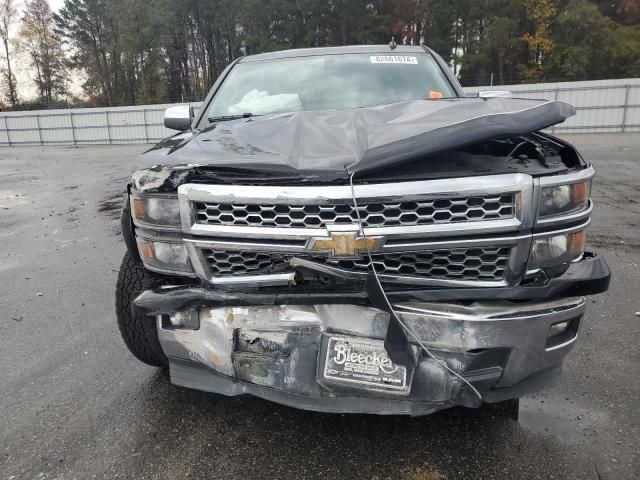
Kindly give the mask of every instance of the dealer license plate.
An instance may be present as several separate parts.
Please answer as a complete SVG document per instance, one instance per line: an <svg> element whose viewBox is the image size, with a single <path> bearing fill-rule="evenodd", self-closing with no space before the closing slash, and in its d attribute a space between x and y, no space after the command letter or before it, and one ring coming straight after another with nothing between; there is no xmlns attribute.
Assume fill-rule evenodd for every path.
<svg viewBox="0 0 640 480"><path fill-rule="evenodd" d="M329 337L327 346L324 370L324 378L328 380L363 385L392 390L406 390L407 384L407 372L406 367L394 364L389 358L382 341L363 339L354 339L350 337Z"/></svg>

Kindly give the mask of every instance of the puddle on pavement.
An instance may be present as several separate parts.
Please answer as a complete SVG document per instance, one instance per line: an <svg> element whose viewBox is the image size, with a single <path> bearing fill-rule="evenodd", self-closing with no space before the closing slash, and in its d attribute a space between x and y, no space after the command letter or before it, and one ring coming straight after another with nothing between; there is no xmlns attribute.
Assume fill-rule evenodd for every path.
<svg viewBox="0 0 640 480"><path fill-rule="evenodd" d="M108 198L100 201L97 208L98 212L102 213L108 216L113 219L119 219L121 212L124 198L123 194L119 193Z"/></svg>
<svg viewBox="0 0 640 480"><path fill-rule="evenodd" d="M607 416L605 412L592 411L582 407L564 398L560 399L538 396L528 396L520 399L519 424L528 431L555 435L561 440L572 443L580 443L588 441L597 431L602 426L607 424Z"/></svg>

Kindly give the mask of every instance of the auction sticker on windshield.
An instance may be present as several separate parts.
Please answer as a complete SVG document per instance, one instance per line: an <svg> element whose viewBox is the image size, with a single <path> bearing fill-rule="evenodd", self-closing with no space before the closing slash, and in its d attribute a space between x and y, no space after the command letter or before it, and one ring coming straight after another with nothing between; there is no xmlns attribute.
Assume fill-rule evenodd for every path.
<svg viewBox="0 0 640 480"><path fill-rule="evenodd" d="M374 56L370 56L371 63L378 64L412 64L417 65L418 63L417 57L413 56L389 55L378 55Z"/></svg>
<svg viewBox="0 0 640 480"><path fill-rule="evenodd" d="M406 367L394 364L389 358L382 341L359 339L355 340L347 337L329 337L327 346L324 370L324 378L328 380L371 386L385 389L398 390L405 390L407 385L407 372Z"/></svg>

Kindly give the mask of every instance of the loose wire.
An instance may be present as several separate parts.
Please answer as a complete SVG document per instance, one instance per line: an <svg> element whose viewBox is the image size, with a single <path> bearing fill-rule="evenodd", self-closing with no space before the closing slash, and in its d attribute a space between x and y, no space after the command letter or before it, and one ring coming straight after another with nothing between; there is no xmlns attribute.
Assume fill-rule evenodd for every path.
<svg viewBox="0 0 640 480"><path fill-rule="evenodd" d="M518 149L522 146L527 144L529 142L522 142L518 144L517 144L515 148L513 148L511 152L506 156L508 157L512 157Z"/></svg>
<svg viewBox="0 0 640 480"><path fill-rule="evenodd" d="M376 267L372 257L368 242L366 242L366 235L358 206L354 188L353 179L355 172L346 171L349 175L351 192L358 223L360 234L365 240L366 249L374 277L386 303L391 313L410 336L411 336L427 355L470 388L481 402L483 399L481 393L468 381L458 373L451 368L442 360L436 357L424 344L420 339L400 318L394 309L385 292L380 281Z"/></svg>

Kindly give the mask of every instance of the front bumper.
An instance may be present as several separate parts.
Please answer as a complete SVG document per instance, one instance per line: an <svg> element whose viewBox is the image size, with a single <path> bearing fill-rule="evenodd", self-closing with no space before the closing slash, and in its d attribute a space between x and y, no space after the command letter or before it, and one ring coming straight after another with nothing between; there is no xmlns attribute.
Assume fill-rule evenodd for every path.
<svg viewBox="0 0 640 480"><path fill-rule="evenodd" d="M173 293L169 290L144 293L135 301L149 312L150 305L156 305L159 339L170 362L171 379L174 384L226 395L249 394L302 409L332 412L421 415L454 405L479 406L480 402L470 389L423 352L418 352L416 364L408 373L410 380L406 392L390 391L376 386L347 384L325 379L323 372L328 338L336 334L349 339L385 339L389 319L386 313L371 307L349 304L206 306L206 301L177 308L162 308L162 297ZM399 316L436 356L481 391L484 401L493 402L514 398L549 385L558 379L563 359L573 346L585 308L584 296L551 301L403 302L394 304ZM166 322L167 316L183 314L189 310L198 312L200 323L199 330L175 330ZM564 337L548 338L551 325L567 321L572 325ZM202 289L188 289L195 298Z"/></svg>

